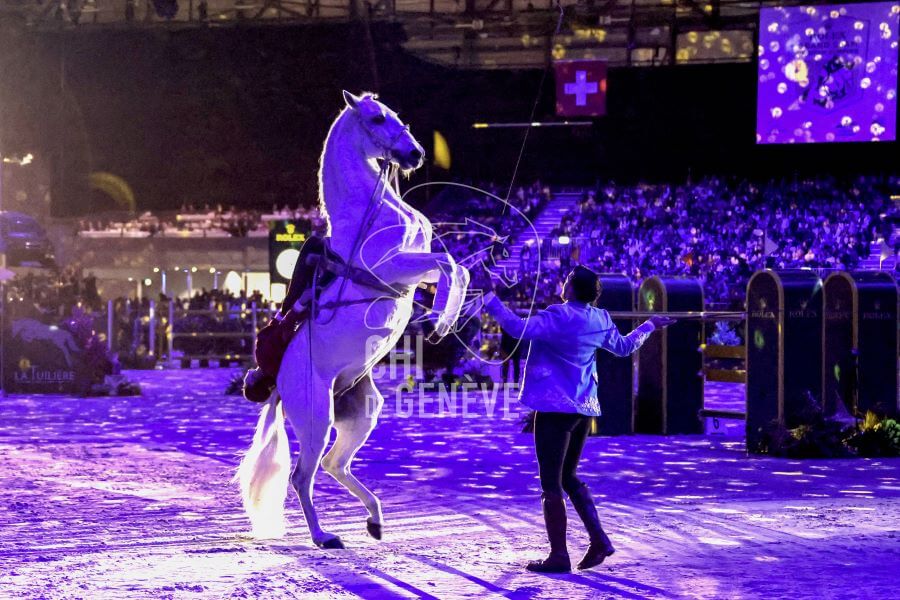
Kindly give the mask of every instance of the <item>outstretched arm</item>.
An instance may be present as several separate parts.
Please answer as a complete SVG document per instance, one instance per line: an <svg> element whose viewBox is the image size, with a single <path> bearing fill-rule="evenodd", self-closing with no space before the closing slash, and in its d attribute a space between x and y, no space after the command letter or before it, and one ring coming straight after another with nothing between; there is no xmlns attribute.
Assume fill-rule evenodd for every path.
<svg viewBox="0 0 900 600"><path fill-rule="evenodd" d="M652 317L623 337L604 310L609 327L605 329L602 335L600 346L617 356L624 357L632 354L643 345L653 331L657 329L663 329L676 321L667 317Z"/></svg>
<svg viewBox="0 0 900 600"><path fill-rule="evenodd" d="M617 356L622 357L628 356L634 353L646 340L655 329L654 325L650 321L646 321L625 336L622 336L614 324L610 323L610 328L604 331L600 347L606 350Z"/></svg>
<svg viewBox="0 0 900 600"><path fill-rule="evenodd" d="M497 320L503 330L515 338L529 340L548 336L552 330L551 315L546 309L526 318L521 318L506 306L494 293L490 292L484 298L485 308L489 314Z"/></svg>

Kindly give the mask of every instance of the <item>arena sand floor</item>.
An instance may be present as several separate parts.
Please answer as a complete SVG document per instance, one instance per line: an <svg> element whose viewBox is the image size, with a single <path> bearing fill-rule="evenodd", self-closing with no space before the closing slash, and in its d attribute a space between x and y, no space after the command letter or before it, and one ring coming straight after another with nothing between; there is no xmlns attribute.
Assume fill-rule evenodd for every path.
<svg viewBox="0 0 900 600"><path fill-rule="evenodd" d="M518 414L488 418L401 416L390 395L382 421L356 462L355 472L382 498L387 522L384 542L366 537L363 507L324 473L318 476L315 498L325 527L343 537L348 550L320 550L311 545L296 497L288 497L289 534L278 541L252 541L231 480L239 453L248 445L258 408L239 397L223 395L231 371L210 369L129 373L145 389L141 398L8 397L0 405L0 588L1 598L626 598L894 598L900 557L900 460L784 460L745 456L740 437L707 436L594 438L588 441L581 471L593 489L618 553L594 571L554 576L531 575L521 567L543 553L545 545L531 440L516 421ZM587 540L578 524L569 531L570 552L578 558ZM740 390L720 388L713 395L721 405L740 403Z"/></svg>

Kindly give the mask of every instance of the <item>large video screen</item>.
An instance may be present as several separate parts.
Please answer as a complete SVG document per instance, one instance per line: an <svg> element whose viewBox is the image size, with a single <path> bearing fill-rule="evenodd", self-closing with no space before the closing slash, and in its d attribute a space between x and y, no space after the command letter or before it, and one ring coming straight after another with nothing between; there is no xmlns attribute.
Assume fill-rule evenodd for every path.
<svg viewBox="0 0 900 600"><path fill-rule="evenodd" d="M766 8L760 11L760 40L758 66L757 143L766 144L837 142L892 141L896 139L898 65L898 25L900 21L900 2Z"/></svg>

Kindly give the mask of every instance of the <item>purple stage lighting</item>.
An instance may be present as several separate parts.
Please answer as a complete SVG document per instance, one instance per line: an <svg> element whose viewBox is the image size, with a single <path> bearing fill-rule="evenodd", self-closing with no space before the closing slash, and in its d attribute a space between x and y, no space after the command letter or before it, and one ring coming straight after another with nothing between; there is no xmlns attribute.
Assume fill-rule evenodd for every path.
<svg viewBox="0 0 900 600"><path fill-rule="evenodd" d="M898 24L900 20L900 4L891 2L821 6L767 8L760 11L760 37L758 67L757 144L880 141L894 141L896 137L898 60Z"/></svg>

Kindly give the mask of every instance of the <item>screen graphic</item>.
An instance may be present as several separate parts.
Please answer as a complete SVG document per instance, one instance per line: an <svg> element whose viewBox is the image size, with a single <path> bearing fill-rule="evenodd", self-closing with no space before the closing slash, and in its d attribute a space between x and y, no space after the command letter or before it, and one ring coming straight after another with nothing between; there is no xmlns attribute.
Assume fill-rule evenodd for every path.
<svg viewBox="0 0 900 600"><path fill-rule="evenodd" d="M900 3L891 2L820 6L766 8L760 11L760 38L758 68L757 143L766 144L837 142L890 141L896 140L898 61L898 24L900 20Z"/></svg>

